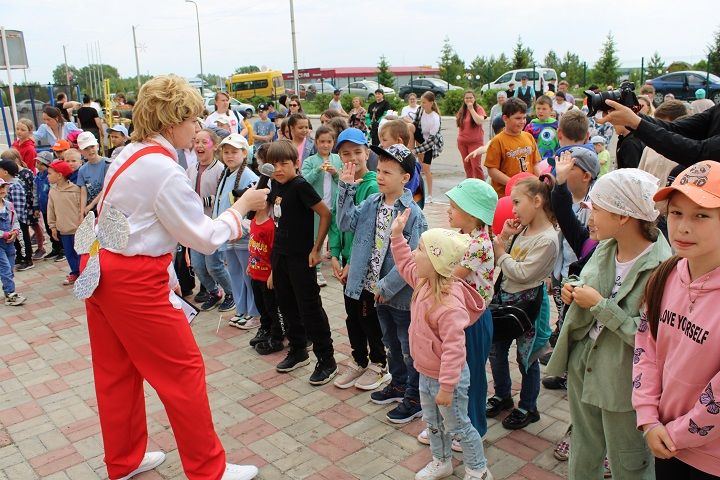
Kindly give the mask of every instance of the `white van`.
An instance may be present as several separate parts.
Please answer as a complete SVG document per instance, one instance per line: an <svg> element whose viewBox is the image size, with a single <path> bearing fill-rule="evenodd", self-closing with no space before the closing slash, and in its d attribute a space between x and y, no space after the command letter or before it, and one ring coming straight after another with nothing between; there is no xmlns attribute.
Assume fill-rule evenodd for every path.
<svg viewBox="0 0 720 480"><path fill-rule="evenodd" d="M510 83L515 83L516 89L520 84L523 76L527 76L529 84L535 84L535 89L539 91L542 83L543 90L547 90L547 82L552 79L558 80L558 76L553 68L536 67L535 69L529 68L514 70L509 71L503 74L493 82L484 85L480 88L482 93L492 89L507 90ZM543 81L541 83L541 77Z"/></svg>

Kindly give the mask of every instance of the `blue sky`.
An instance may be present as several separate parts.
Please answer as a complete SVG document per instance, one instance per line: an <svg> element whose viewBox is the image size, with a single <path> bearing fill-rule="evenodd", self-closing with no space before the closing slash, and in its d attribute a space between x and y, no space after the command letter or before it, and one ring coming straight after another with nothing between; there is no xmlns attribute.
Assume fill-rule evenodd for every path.
<svg viewBox="0 0 720 480"><path fill-rule="evenodd" d="M678 12L670 2L641 0L629 2L616 0L559 2L510 2L466 0L440 1L419 0L363 1L295 0L299 68L376 65L380 54L385 54L391 65L437 65L443 40L447 35L461 57L468 63L477 55L510 54L518 36L533 49L539 62L550 48L562 53L569 49L591 64L597 59L604 36L610 31L615 35L622 63L627 66L639 66L641 57L649 58L656 49L667 60L697 61L704 57L706 46L720 27L719 17L695 12L713 12L717 6L708 0L697 0L688 11ZM31 69L24 72L28 80L48 82L54 67L63 62L62 44L66 45L69 64L81 67L88 63L87 44L99 40L102 62L116 66L124 77L135 73L131 25L137 25L141 73L171 73L192 77L199 72L195 8L182 0L126 0L122 2L19 0L0 0L1 21L5 28L24 31ZM291 71L292 61L288 0L235 1L219 0L198 0L205 72L227 75L238 66L249 64ZM16 71L13 79L23 80L23 71ZM4 71L0 78L7 81Z"/></svg>

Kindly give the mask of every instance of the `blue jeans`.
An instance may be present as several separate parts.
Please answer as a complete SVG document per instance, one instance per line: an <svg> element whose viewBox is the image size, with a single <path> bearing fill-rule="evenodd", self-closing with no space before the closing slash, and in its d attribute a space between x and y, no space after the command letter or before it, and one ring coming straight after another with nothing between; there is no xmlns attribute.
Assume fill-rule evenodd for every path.
<svg viewBox="0 0 720 480"><path fill-rule="evenodd" d="M466 343L466 357L468 366L470 370L470 385L468 393L468 414L472 424L483 437L487 431L486 403L487 397L487 387L486 366L492 345L493 327L491 311L487 309L474 324L465 329Z"/></svg>
<svg viewBox="0 0 720 480"><path fill-rule="evenodd" d="M210 255L205 255L194 250L190 250L191 264L202 285L210 292L217 293L218 285L224 290L225 294L232 294L232 288L230 278L223 261L223 256L221 252L217 251Z"/></svg>
<svg viewBox="0 0 720 480"><path fill-rule="evenodd" d="M232 292L236 307L236 314L243 315L259 316L260 314L256 306L250 277L247 273L247 269L249 260L249 251L240 249L231 248L222 252L225 260L232 287Z"/></svg>
<svg viewBox="0 0 720 480"><path fill-rule="evenodd" d="M10 294L15 292L15 287L13 271L14 270L15 262L16 250L13 243L6 243L4 240L0 239L0 279L2 283L3 291L6 294Z"/></svg>
<svg viewBox="0 0 720 480"><path fill-rule="evenodd" d="M59 234L59 236L64 250L66 259L69 265L72 275L79 275L80 259L74 248L74 234L68 235Z"/></svg>
<svg viewBox="0 0 720 480"><path fill-rule="evenodd" d="M470 384L470 371L466 363L461 372L460 379L454 390L451 405L447 407L437 405L435 399L440 389L439 380L420 374L419 385L420 400L423 413L423 419L428 425L430 446L433 457L444 462L452 459L451 443L453 437L458 439L463 449L463 461L466 467L473 470L483 470L487 464L481 436L471 423L468 414L468 391Z"/></svg>
<svg viewBox="0 0 720 480"><path fill-rule="evenodd" d="M509 363L508 358L509 350L513 340L493 343L489 356L495 389L495 396L503 399L512 397L511 388L512 383L510 375ZM518 363L522 378L519 407L528 411L535 411L537 399L540 391L540 368L537 360L530 365L527 371L523 371L519 358Z"/></svg>
<svg viewBox="0 0 720 480"><path fill-rule="evenodd" d="M382 304L377 304L377 314L382 332L382 341L387 350L388 370L392 377L392 383L405 389L405 398L411 400L419 400L418 381L418 373L414 367L413 360L410 354L409 337L408 331L411 319L409 310L401 310Z"/></svg>

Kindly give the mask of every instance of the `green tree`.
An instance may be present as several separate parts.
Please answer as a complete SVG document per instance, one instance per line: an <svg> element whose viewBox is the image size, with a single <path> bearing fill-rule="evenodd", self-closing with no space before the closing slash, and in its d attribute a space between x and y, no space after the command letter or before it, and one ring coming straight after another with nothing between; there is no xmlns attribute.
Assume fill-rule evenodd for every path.
<svg viewBox="0 0 720 480"><path fill-rule="evenodd" d="M517 43L513 51L512 66L513 69L518 69L530 67L535 63L533 50L523 45L522 39L519 35L518 38Z"/></svg>
<svg viewBox="0 0 720 480"><path fill-rule="evenodd" d="M495 60L492 55L489 59L484 56L476 56L469 65L469 71L473 79L470 85L475 86L493 81L494 80L492 66ZM479 79L475 78L479 76Z"/></svg>
<svg viewBox="0 0 720 480"><path fill-rule="evenodd" d="M567 51L563 57L560 66L560 71L556 70L559 76L563 72L567 73L564 79L572 85L581 84L583 81L583 77L584 65L577 54Z"/></svg>
<svg viewBox="0 0 720 480"><path fill-rule="evenodd" d="M390 66L385 55L381 55L377 68L377 80L381 85L393 88L395 84L395 78L390 70Z"/></svg>
<svg viewBox="0 0 720 480"><path fill-rule="evenodd" d="M560 68L562 62L559 56L553 51L555 50L550 50L545 57L543 61L543 66L547 68L551 68L556 70L557 73Z"/></svg>
<svg viewBox="0 0 720 480"><path fill-rule="evenodd" d="M74 66L68 64L68 73L71 77L70 82L68 82L66 75L65 64L61 64L56 66L52 73L53 83L57 85L66 85L71 82L72 84L76 83L79 76L79 70Z"/></svg>
<svg viewBox="0 0 720 480"><path fill-rule="evenodd" d="M260 72L260 68L255 65L245 65L247 66L242 66L235 69L234 73L237 74L244 74L249 73Z"/></svg>
<svg viewBox="0 0 720 480"><path fill-rule="evenodd" d="M508 58L505 53L501 53L497 59L492 65L493 72L492 79L493 81L499 77L504 73L512 69L512 64Z"/></svg>
<svg viewBox="0 0 720 480"><path fill-rule="evenodd" d="M713 73L720 73L720 28L714 34L712 43L707 46L708 59L709 65L709 70Z"/></svg>
<svg viewBox="0 0 720 480"><path fill-rule="evenodd" d="M670 72L675 72L679 71L690 70L692 66L688 63L683 61L676 61L667 66L667 71Z"/></svg>
<svg viewBox="0 0 720 480"><path fill-rule="evenodd" d="M449 83L456 82L456 78L459 74L464 83L465 63L459 56L452 46L448 37L446 37L441 52L441 57L439 62L440 78L441 78Z"/></svg>
<svg viewBox="0 0 720 480"><path fill-rule="evenodd" d="M595 82L601 86L610 85L615 85L619 75L619 60L617 56L617 47L612 32L609 32L601 50L601 55L593 69L593 77Z"/></svg>
<svg viewBox="0 0 720 480"><path fill-rule="evenodd" d="M651 79L656 77L665 73L665 63L661 58L657 50L649 60L646 69L646 78Z"/></svg>
<svg viewBox="0 0 720 480"><path fill-rule="evenodd" d="M707 71L708 64L706 59L703 59L692 65L692 70L696 70L705 72L706 71Z"/></svg>

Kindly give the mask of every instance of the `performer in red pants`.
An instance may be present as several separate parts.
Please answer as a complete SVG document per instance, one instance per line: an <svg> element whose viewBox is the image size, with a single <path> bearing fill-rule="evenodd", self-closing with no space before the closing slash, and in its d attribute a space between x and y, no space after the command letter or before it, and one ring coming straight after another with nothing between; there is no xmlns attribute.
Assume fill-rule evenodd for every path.
<svg viewBox="0 0 720 480"><path fill-rule="evenodd" d="M207 396L204 363L189 325L171 289L176 283L171 264L173 251L178 243L207 254L225 242L244 235L240 221L245 213L265 206L268 190L250 190L229 209L213 220L203 214L202 204L181 167L177 163L176 149L189 147L194 137L196 117L203 111L202 97L185 80L174 76L161 76L147 82L140 90L133 114L133 143L128 145L108 169L96 228L93 216L86 218L76 237L76 245L83 253L83 272L75 286L76 296L85 298L97 399L109 479L124 480L160 465L166 456L161 452L146 452L148 440L143 385L145 379L156 390L166 409L187 478L194 480L250 480L258 473L257 467L226 464L225 452L215 432Z"/></svg>

